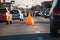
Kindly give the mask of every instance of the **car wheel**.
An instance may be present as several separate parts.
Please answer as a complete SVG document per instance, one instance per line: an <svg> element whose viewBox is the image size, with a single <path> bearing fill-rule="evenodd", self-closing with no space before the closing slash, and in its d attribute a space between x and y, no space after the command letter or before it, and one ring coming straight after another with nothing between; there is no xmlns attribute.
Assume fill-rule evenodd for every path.
<svg viewBox="0 0 60 40"><path fill-rule="evenodd" d="M9 21L6 22L8 26L10 23Z"/></svg>
<svg viewBox="0 0 60 40"><path fill-rule="evenodd" d="M50 25L50 32L51 36L55 37L58 36L58 29L56 25L55 26L55 22L51 22Z"/></svg>
<svg viewBox="0 0 60 40"><path fill-rule="evenodd" d="M12 24L12 21L10 21L10 24Z"/></svg>

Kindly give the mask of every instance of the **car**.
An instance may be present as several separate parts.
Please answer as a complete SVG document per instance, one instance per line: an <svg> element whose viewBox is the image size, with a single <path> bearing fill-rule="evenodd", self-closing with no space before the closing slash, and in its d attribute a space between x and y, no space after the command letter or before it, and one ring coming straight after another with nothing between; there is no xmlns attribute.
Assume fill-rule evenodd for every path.
<svg viewBox="0 0 60 40"><path fill-rule="evenodd" d="M20 19L20 15L18 11L19 10L11 10L11 12L13 20Z"/></svg>
<svg viewBox="0 0 60 40"><path fill-rule="evenodd" d="M34 13L35 16L40 16L39 12L40 13L39 11L35 11L35 15Z"/></svg>
<svg viewBox="0 0 60 40"><path fill-rule="evenodd" d="M44 15L44 18L49 18L50 16L48 11L46 11Z"/></svg>
<svg viewBox="0 0 60 40"><path fill-rule="evenodd" d="M51 15L48 14L50 13L46 11L42 11L38 14L42 17L47 18Z"/></svg>
<svg viewBox="0 0 60 40"><path fill-rule="evenodd" d="M11 12L13 20L21 20L19 21L23 20L23 15L20 10L18 10L14 9L16 10L11 10Z"/></svg>
<svg viewBox="0 0 60 40"><path fill-rule="evenodd" d="M50 32L51 36L55 36L53 37L58 36L59 36L60 23L60 0L54 0L53 3L53 4L50 11Z"/></svg>
<svg viewBox="0 0 60 40"><path fill-rule="evenodd" d="M50 8L49 7L46 11L45 18L49 18L50 17L50 13L48 12L50 12Z"/></svg>
<svg viewBox="0 0 60 40"><path fill-rule="evenodd" d="M12 24L12 16L8 10L8 9L4 7L3 9L1 6L0 11L0 22L6 22L6 24Z"/></svg>
<svg viewBox="0 0 60 40"><path fill-rule="evenodd" d="M42 17L45 17L46 13L45 11L42 11L38 14Z"/></svg>

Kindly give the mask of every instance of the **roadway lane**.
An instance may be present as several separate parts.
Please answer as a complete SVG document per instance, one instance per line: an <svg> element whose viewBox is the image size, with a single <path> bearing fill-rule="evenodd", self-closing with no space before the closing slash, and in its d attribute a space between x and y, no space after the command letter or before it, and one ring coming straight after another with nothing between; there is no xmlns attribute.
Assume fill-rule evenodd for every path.
<svg viewBox="0 0 60 40"><path fill-rule="evenodd" d="M13 24L7 25L5 24L7 23L0 23L0 36L11 35L26 34L30 34L41 33L50 33L49 30L50 32L49 19L47 18L37 17L33 17L34 23L33 27L32 25L27 25L25 24L26 20L26 16L24 19L25 20L21 22L18 20L13 20Z"/></svg>
<svg viewBox="0 0 60 40"><path fill-rule="evenodd" d="M48 18L37 17L36 19L36 17L34 18L35 22L35 26L34 26L36 34L37 33L50 33L50 29L49 20Z"/></svg>

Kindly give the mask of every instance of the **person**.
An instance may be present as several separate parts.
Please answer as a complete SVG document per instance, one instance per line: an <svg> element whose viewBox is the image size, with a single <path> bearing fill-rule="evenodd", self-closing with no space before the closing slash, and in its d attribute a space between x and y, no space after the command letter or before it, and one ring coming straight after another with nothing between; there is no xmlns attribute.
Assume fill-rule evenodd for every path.
<svg viewBox="0 0 60 40"><path fill-rule="evenodd" d="M9 10L8 11L8 7L5 7L7 12L6 11L6 15L10 17L11 16L12 17Z"/></svg>
<svg viewBox="0 0 60 40"><path fill-rule="evenodd" d="M18 9L20 16L20 21L23 21L23 17L24 19L23 15L19 9Z"/></svg>

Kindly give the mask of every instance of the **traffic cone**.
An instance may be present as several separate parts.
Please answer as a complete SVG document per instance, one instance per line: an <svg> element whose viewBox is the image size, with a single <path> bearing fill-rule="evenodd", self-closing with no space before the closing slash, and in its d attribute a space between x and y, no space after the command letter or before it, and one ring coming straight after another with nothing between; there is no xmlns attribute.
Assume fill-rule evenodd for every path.
<svg viewBox="0 0 60 40"><path fill-rule="evenodd" d="M28 16L26 21L26 25L34 25L34 22L32 17L29 11Z"/></svg>

